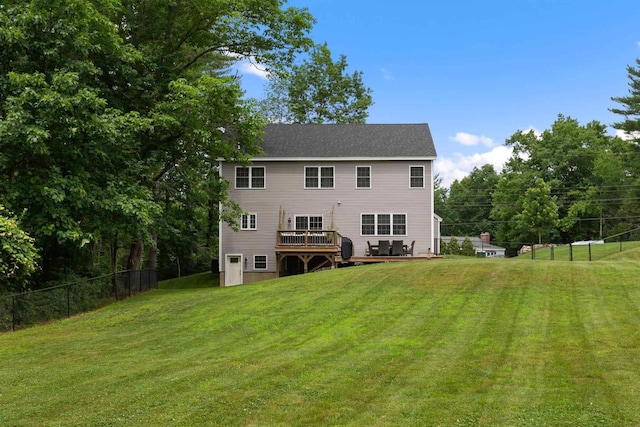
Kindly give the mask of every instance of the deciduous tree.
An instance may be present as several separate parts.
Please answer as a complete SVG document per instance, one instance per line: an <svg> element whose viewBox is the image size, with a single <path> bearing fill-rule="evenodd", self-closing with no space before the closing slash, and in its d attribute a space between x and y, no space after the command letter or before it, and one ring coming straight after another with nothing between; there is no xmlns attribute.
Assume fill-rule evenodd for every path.
<svg viewBox="0 0 640 427"><path fill-rule="evenodd" d="M459 181L455 180L451 185L445 204L448 217L443 217L443 222L447 225L445 234L458 235L471 235L478 236L483 232L489 232L493 234L495 231L490 219L490 215L492 208L492 195L498 180L498 176L493 166L488 164L479 168L475 167L468 175Z"/></svg>
<svg viewBox="0 0 640 427"><path fill-rule="evenodd" d="M75 269L88 265L89 246L96 241L109 241L113 247L140 241L151 242L150 265L157 252L153 237L167 228L160 226L169 214L208 207L221 201L227 208L220 215L232 222L239 209L227 198L215 169L218 157L244 162L259 151L262 120L245 100L237 79L224 76L224 67L237 58L249 58L284 67L296 53L312 45L307 34L314 20L306 9L284 8L284 1L198 0L187 2L150 2L138 0L93 1L89 0L25 1L7 0L0 8L0 175L0 200L17 212L25 211L22 224L42 249L44 274L65 266ZM164 212L167 197L182 205L185 193L194 188L203 189L205 197L188 198L190 204ZM117 262L117 251L112 251L112 263Z"/></svg>
<svg viewBox="0 0 640 427"><path fill-rule="evenodd" d="M606 177L610 177L612 182L622 177L604 166L606 159L620 158L625 155L618 139L606 134L606 127L595 120L582 126L574 119L560 115L550 128L538 135L533 132L516 132L505 143L513 148L513 155L507 163L498 183L493 199L494 203L492 215L495 220L501 221L497 234L501 241L519 242L528 239L525 231L514 217L522 212L521 196L540 178L551 187L551 195L556 197L562 235L558 238L564 241L597 237L599 233L601 213L603 202L610 198L603 193L603 184Z"/></svg>
<svg viewBox="0 0 640 427"><path fill-rule="evenodd" d="M0 294L7 293L14 293L19 292L26 283L29 276L36 271L38 256L34 243L34 239L21 229L17 219L7 212L4 206L0 205Z"/></svg>
<svg viewBox="0 0 640 427"><path fill-rule="evenodd" d="M451 216L448 209L447 200L448 202L449 189L443 186L442 181L442 177L438 174L434 174L434 213L438 215L444 219L442 220L448 221Z"/></svg>
<svg viewBox="0 0 640 427"><path fill-rule="evenodd" d="M105 75L120 69L127 69L136 62L136 55L123 47L113 24L87 1L62 1L58 2L30 1L0 8L0 94L0 172L4 179L0 180L0 197L12 211L23 212L22 225L35 239L41 250L44 277L49 278L62 266L81 272L87 265L85 245L108 234L142 234L149 218L152 202L150 195L137 176L142 170L133 159L137 159L135 137L149 129L149 123L137 112L124 112L109 105L98 82Z"/></svg>
<svg viewBox="0 0 640 427"><path fill-rule="evenodd" d="M371 90L364 85L362 73L358 71L348 74L346 56L341 55L337 61L333 60L329 48L326 44L315 46L302 64L274 71L271 75L271 79L266 98L261 103L264 115L272 122L311 123L365 123L368 116L368 109L372 104Z"/></svg>
<svg viewBox="0 0 640 427"><path fill-rule="evenodd" d="M549 185L541 178L537 178L534 184L528 188L522 198L522 211L515 217L521 230L525 230L537 234L538 239L538 243L542 243L542 234L551 230L553 231L558 222L558 208L556 204L556 197L551 195L551 190Z"/></svg>

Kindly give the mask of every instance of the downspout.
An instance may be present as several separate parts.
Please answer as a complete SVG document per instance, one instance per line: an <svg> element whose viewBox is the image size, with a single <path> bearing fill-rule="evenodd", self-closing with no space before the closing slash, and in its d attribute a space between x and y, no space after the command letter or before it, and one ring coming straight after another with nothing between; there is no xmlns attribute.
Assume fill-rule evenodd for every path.
<svg viewBox="0 0 640 427"><path fill-rule="evenodd" d="M222 258L223 249L222 248L222 226L223 228L222 214L223 204L221 200L219 202L219 209L218 213L219 217L218 238L218 261L219 265L218 270L220 271L224 271L224 261ZM220 179L223 179L223 161L219 159L219 166L218 164L219 171L219 175Z"/></svg>
<svg viewBox="0 0 640 427"><path fill-rule="evenodd" d="M430 223L430 238L431 242L429 244L430 249L429 252L434 254L438 251L437 244L435 237L435 233L434 224L435 220L434 213L434 199L435 201L434 192L434 181L433 174L434 160L431 160L429 164L430 187L430 215L429 219Z"/></svg>

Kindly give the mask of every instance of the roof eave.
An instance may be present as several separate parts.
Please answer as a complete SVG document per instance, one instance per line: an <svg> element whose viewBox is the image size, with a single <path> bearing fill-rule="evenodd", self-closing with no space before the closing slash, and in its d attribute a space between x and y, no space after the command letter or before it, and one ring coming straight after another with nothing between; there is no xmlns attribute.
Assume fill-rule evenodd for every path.
<svg viewBox="0 0 640 427"><path fill-rule="evenodd" d="M355 161L435 161L438 156L418 156L414 157L408 156L404 157L363 157L355 156L353 157L255 157L251 159L251 162L306 162L317 161L315 162L324 161L340 162ZM219 157L216 161L228 161ZM236 162L234 161L229 159L229 162Z"/></svg>

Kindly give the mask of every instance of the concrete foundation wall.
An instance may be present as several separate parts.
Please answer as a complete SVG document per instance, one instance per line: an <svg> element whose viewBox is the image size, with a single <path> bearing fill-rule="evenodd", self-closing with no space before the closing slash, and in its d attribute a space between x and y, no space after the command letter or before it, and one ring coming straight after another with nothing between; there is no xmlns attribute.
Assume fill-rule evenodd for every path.
<svg viewBox="0 0 640 427"><path fill-rule="evenodd" d="M263 273L249 272L245 271L243 274L243 284L261 281L270 279L277 278L277 274L274 272L261 272ZM220 271L220 286L225 287L224 282L225 284L225 273Z"/></svg>

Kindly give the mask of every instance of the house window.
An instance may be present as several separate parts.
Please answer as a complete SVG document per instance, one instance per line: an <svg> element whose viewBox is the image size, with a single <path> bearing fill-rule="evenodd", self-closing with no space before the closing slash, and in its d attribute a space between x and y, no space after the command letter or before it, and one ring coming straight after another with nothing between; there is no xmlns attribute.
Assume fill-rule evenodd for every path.
<svg viewBox="0 0 640 427"><path fill-rule="evenodd" d="M424 180L425 182L424 174L425 176L424 170L424 166L410 166L410 188L424 188Z"/></svg>
<svg viewBox="0 0 640 427"><path fill-rule="evenodd" d="M250 214L243 214L241 218L241 230L257 230L257 214L253 213L248 213Z"/></svg>
<svg viewBox="0 0 640 427"><path fill-rule="evenodd" d="M334 167L317 167L305 167L305 188L309 189L316 188L324 188L322 189L334 188Z"/></svg>
<svg viewBox="0 0 640 427"><path fill-rule="evenodd" d="M356 166L356 188L371 188L371 166Z"/></svg>
<svg viewBox="0 0 640 427"><path fill-rule="evenodd" d="M361 223L362 235L375 235L375 225L376 221L375 220L375 214L362 214L361 219Z"/></svg>
<svg viewBox="0 0 640 427"><path fill-rule="evenodd" d="M391 214L378 214L377 218L376 235L391 235Z"/></svg>
<svg viewBox="0 0 640 427"><path fill-rule="evenodd" d="M323 217L316 215L306 215L304 216L295 216L295 222L296 230L323 230Z"/></svg>
<svg viewBox="0 0 640 427"><path fill-rule="evenodd" d="M406 235L406 215L404 214L393 214L392 219L393 226L392 233L394 235Z"/></svg>
<svg viewBox="0 0 640 427"><path fill-rule="evenodd" d="M403 236L407 235L407 214L393 214L382 213L378 214L361 214L361 234L367 236Z"/></svg>
<svg viewBox="0 0 640 427"><path fill-rule="evenodd" d="M254 258L254 270L266 270L267 268L267 256L265 255L255 255Z"/></svg>
<svg viewBox="0 0 640 427"><path fill-rule="evenodd" d="M236 183L235 187L238 189L265 189L265 182L266 174L264 166L257 167L259 166L242 167L238 166L235 170L236 174Z"/></svg>

